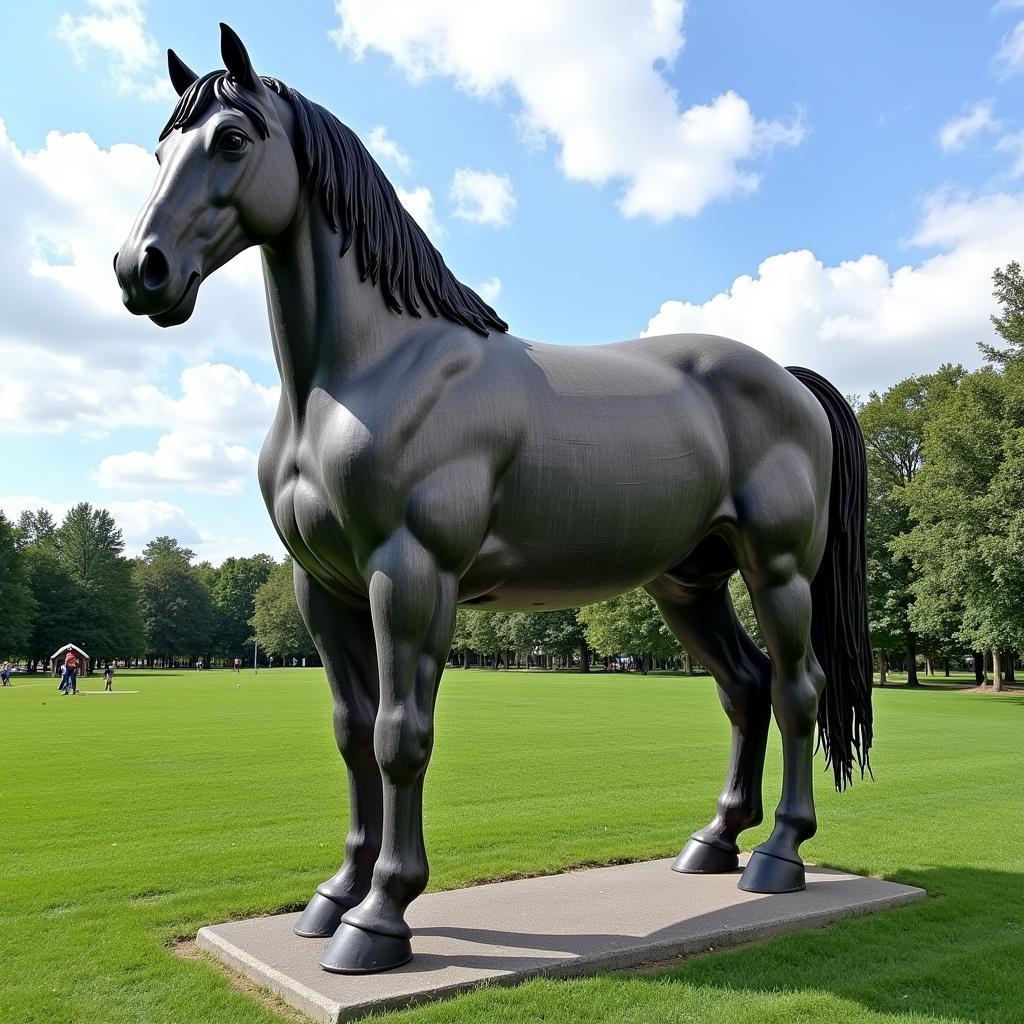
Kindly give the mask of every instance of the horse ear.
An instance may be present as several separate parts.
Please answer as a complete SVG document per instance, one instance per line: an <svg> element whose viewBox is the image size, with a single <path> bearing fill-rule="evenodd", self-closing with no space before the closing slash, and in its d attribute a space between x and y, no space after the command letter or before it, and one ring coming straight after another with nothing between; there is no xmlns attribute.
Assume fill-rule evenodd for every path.
<svg viewBox="0 0 1024 1024"><path fill-rule="evenodd" d="M227 24L221 22L221 51L225 66L232 78L240 84L256 91L261 83L253 68L247 52L240 38Z"/></svg>
<svg viewBox="0 0 1024 1024"><path fill-rule="evenodd" d="M194 72L177 56L173 50L169 48L167 56L169 75L172 85L179 97L183 95L192 84L198 79L198 75Z"/></svg>

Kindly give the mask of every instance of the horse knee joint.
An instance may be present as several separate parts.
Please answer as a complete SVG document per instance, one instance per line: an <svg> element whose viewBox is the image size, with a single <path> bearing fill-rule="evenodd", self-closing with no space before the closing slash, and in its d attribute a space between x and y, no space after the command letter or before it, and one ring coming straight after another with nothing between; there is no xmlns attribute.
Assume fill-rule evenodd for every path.
<svg viewBox="0 0 1024 1024"><path fill-rule="evenodd" d="M775 688L772 705L779 724L784 730L802 734L812 730L817 717L818 704L824 681L823 676L818 669L816 672L806 671L800 673L794 678Z"/></svg>
<svg viewBox="0 0 1024 1024"><path fill-rule="evenodd" d="M372 720L352 713L349 709L335 707L333 722L336 741L340 752L345 759L356 758L372 752L374 740L374 726Z"/></svg>
<svg viewBox="0 0 1024 1024"><path fill-rule="evenodd" d="M389 778L396 781L409 781L422 774L428 764L432 748L432 730L429 723L417 721L411 713L410 705L403 708L380 715L376 725L374 746L381 771Z"/></svg>

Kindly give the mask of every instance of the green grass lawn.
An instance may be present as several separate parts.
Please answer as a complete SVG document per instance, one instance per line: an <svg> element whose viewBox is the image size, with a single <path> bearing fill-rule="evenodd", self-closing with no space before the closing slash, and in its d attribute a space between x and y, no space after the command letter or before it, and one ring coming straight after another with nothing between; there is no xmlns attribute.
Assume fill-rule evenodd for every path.
<svg viewBox="0 0 1024 1024"><path fill-rule="evenodd" d="M208 963L173 956L167 945L212 921L297 907L339 864L344 826L344 778L330 730L328 693L320 670L274 670L259 673L121 672L115 695L61 697L53 681L21 676L0 694L0 1019L13 1024L271 1024L281 1018L229 985ZM1024 753L1024 698L925 689L876 691L875 778L838 797L820 774L818 836L803 848L808 860L925 886L933 898L915 906L684 963L671 971L494 989L392 1016L394 1024L525 1022L693 1024L989 1022L1024 1021ZM441 690L435 751L427 786L426 829L434 889L575 864L670 855L711 814L727 759L727 724L708 679L450 671ZM767 773L766 803L773 808L779 779L776 736ZM767 826L746 837L749 848L767 833Z"/></svg>

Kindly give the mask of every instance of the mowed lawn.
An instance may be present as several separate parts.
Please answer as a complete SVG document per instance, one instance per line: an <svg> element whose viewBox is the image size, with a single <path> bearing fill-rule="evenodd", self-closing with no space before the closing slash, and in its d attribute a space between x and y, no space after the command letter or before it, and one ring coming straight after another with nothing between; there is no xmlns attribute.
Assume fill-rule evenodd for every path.
<svg viewBox="0 0 1024 1024"><path fill-rule="evenodd" d="M275 670L259 672L121 672L115 686L140 692L62 698L53 681L16 676L14 688L0 690L0 1019L15 1024L269 1024L281 1018L234 987L207 963L174 956L168 946L207 923L299 906L340 861L345 812L344 777L330 729L329 698L321 670ZM1024 1019L1024 698L926 689L876 691L875 777L839 797L819 775L819 835L804 847L808 860L924 886L934 898L908 908L690 961L669 971L489 990L389 1017L400 1024L512 1022L764 1024L768 1022L1013 1022ZM711 815L727 758L728 729L709 678L525 674L449 670L442 686L435 753L427 784L426 827L434 888L579 864L670 855ZM766 804L773 809L779 780L776 734L767 771ZM747 837L748 847L766 834L765 826Z"/></svg>

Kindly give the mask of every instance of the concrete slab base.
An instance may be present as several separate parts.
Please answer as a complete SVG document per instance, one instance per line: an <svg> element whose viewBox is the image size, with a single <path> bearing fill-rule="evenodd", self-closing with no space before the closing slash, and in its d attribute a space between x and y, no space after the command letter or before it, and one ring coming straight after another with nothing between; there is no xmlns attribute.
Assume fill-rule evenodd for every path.
<svg viewBox="0 0 1024 1024"><path fill-rule="evenodd" d="M197 945L322 1024L338 1024L370 1013L449 996L485 984L513 984L537 975L565 977L631 967L738 944L910 903L926 897L923 889L807 866L807 890L782 896L748 893L737 889L738 874L690 875L673 873L669 859L485 885L424 895L411 906L407 919L413 930L414 961L400 969L376 975L344 976L325 973L317 964L327 939L301 939L291 932L298 913L203 927Z"/></svg>

